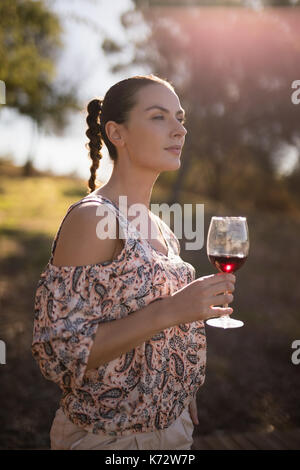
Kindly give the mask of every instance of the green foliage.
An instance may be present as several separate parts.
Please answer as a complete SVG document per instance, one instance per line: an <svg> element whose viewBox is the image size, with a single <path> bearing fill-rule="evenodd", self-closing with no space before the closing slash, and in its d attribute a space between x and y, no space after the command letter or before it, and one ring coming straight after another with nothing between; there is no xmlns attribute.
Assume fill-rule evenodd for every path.
<svg viewBox="0 0 300 470"><path fill-rule="evenodd" d="M53 126L57 132L66 125L66 111L79 109L74 90L66 84L61 90L55 83L56 71L56 60L63 46L61 37L62 29L59 18L45 6L44 1L22 0L0 0L0 79L6 83L6 105L14 108L22 114L29 116L40 126L46 123Z"/></svg>
<svg viewBox="0 0 300 470"><path fill-rule="evenodd" d="M73 178L64 177L38 176L24 178L20 177L13 178L4 176L0 180L0 190L1 194L0 205L0 212L1 224L3 229L13 229L22 231L43 233L45 235L54 236L59 218L63 216L68 206L76 200L87 195L84 181Z"/></svg>

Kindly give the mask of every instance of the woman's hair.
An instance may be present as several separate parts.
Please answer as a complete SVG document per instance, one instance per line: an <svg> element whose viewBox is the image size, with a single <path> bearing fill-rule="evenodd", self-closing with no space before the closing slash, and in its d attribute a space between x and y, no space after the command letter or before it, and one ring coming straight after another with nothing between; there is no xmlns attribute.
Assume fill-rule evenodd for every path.
<svg viewBox="0 0 300 470"><path fill-rule="evenodd" d="M173 85L166 79L151 74L149 75L131 77L118 82L109 89L103 98L96 98L90 101L87 106L87 110L88 114L86 120L88 127L86 134L90 141L84 146L89 150L89 155L92 161L90 169L91 175L88 181L89 193L93 192L96 188L95 184L96 174L102 156L101 151L104 142L108 150L110 156L113 161L117 160L118 155L117 150L113 143L108 138L105 130L105 126L108 121L113 121L119 124L126 123L130 111L137 104L137 92L142 88L151 84L162 84L168 87L174 91Z"/></svg>

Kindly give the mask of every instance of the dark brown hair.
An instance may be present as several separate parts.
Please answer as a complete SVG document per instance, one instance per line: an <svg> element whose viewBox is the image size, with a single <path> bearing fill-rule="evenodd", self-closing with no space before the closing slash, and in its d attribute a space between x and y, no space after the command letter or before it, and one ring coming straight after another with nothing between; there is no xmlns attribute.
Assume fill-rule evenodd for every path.
<svg viewBox="0 0 300 470"><path fill-rule="evenodd" d="M116 148L106 135L105 126L108 121L113 121L119 124L125 123L131 110L137 103L136 95L139 90L145 86L156 83L165 85L174 91L174 87L167 79L163 79L155 75L151 75L136 76L125 79L113 85L107 92L104 98L96 98L90 101L87 106L87 110L88 114L86 120L88 127L86 134L90 141L85 145L89 151L89 155L92 161L90 169L91 175L88 183L89 193L93 192L96 188L95 184L96 174L102 156L101 151L104 142L108 150L110 156L113 161L117 160L118 155Z"/></svg>

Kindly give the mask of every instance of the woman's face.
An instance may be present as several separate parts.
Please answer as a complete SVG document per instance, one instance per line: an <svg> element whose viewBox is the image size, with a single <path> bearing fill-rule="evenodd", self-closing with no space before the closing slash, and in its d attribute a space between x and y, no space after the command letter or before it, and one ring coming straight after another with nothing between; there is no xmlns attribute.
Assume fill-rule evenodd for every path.
<svg viewBox="0 0 300 470"><path fill-rule="evenodd" d="M152 169L158 171L164 171L175 170L180 167L180 162L181 150L184 144L185 138L187 131L183 125L184 117L184 113L177 94L164 85L158 84L154 84L143 87L137 94L137 103L131 111L129 115L129 119L126 125L125 136L125 147L130 160L135 166ZM167 147L180 146L178 153L167 150Z"/></svg>

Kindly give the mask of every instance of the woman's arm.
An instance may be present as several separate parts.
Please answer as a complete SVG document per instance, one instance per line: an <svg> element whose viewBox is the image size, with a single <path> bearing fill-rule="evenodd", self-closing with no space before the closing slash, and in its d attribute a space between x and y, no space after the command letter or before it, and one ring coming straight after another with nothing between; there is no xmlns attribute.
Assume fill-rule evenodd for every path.
<svg viewBox="0 0 300 470"><path fill-rule="evenodd" d="M146 341L159 332L174 325L176 320L173 314L173 310L170 308L169 297L165 297L156 300L145 307L137 311L122 319L101 323L97 330L93 345L90 352L86 371L87 370L99 367L103 364L112 360L127 352Z"/></svg>
<svg viewBox="0 0 300 470"><path fill-rule="evenodd" d="M228 273L220 273L196 279L171 295L155 300L145 307L132 313L123 319L101 323L97 330L93 345L90 352L87 369L95 368L129 351L149 339L157 333L167 328L183 323L190 323L198 320L203 321L209 318L231 313L233 309L213 306L233 302L233 295L228 292L234 292L235 275Z"/></svg>

